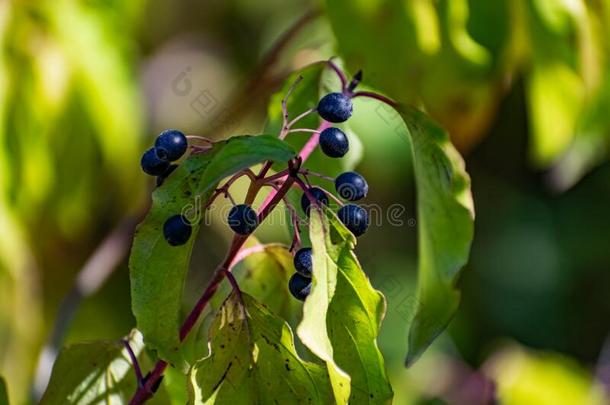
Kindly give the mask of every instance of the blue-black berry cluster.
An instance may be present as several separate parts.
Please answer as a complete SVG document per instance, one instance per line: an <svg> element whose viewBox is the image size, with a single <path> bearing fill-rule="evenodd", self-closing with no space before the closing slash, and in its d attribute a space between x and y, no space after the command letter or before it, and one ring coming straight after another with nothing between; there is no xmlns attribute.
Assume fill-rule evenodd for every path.
<svg viewBox="0 0 610 405"><path fill-rule="evenodd" d="M299 300L304 300L310 292L313 263L311 248L302 248L294 254L294 266L296 271L290 278L288 287L291 294ZM324 120L334 123L341 123L346 121L351 117L353 110L352 102L349 95L342 93L329 93L319 101L317 108L318 113ZM334 181L337 194L344 200L351 202L359 201L367 196L369 188L368 184L364 177L358 173L351 171L340 174ZM332 158L342 158L349 150L349 142L347 136L339 127L328 127L321 132L319 138L319 146L323 153ZM337 213L339 220L356 236L360 236L365 233L369 225L368 211L358 205L350 203L341 207ZM304 213L309 217L311 213L312 204L319 206L329 206L329 196L328 192L318 187L310 187L303 194L301 198L301 207Z"/></svg>
<svg viewBox="0 0 610 405"><path fill-rule="evenodd" d="M160 185L163 181L177 166L173 162L181 158L188 148L188 142L186 136L180 131L172 129L161 132L155 141L155 146L147 150L143 155L141 159L141 167L144 172L152 176L157 176L157 184Z"/></svg>
<svg viewBox="0 0 610 405"><path fill-rule="evenodd" d="M335 92L325 95L319 102L317 108L318 113L324 120L334 123L346 122L351 116L353 111L352 100L348 94ZM342 199L352 202L358 201L366 197L369 187L363 176L355 172L346 172L335 178L335 188L338 194ZM325 129L320 133L319 144L323 153L332 158L339 158L345 156L349 149L349 142L345 133L337 127L330 127ZM354 204L349 204L342 207L337 214L339 218L343 223L356 237L365 233L369 224L368 213L361 207ZM309 216L312 200L318 205L328 205L328 197L325 191L316 187L312 187L302 196L301 205L304 212ZM360 73L355 84L361 80Z"/></svg>
<svg viewBox="0 0 610 405"><path fill-rule="evenodd" d="M295 253L294 260L294 266L296 271L290 278L288 287L291 294L298 300L304 301L311 291L311 281L313 267L312 252L312 248L302 248Z"/></svg>
<svg viewBox="0 0 610 405"><path fill-rule="evenodd" d="M178 166L172 163L176 161L182 157L188 148L188 142L186 136L180 131L172 129L163 132L155 139L155 145L144 153L141 159L141 166L143 171L149 175L157 177L157 186L160 186L163 182ZM189 220L185 216L177 214L166 220L163 226L163 235L168 244L172 246L178 246L186 244L192 235L192 226Z"/></svg>

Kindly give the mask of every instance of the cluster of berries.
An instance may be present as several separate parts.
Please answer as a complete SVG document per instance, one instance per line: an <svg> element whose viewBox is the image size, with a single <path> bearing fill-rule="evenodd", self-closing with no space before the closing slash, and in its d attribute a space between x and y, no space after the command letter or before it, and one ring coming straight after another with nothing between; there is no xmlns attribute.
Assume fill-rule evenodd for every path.
<svg viewBox="0 0 610 405"><path fill-rule="evenodd" d="M310 292L313 263L312 258L312 249L307 247L297 251L294 257L294 264L296 271L289 280L289 290L294 297L300 300L304 300ZM353 108L351 98L347 95L338 92L325 95L318 103L317 112L324 120L334 123L346 122L352 116ZM368 194L368 185L364 177L355 172L346 172L339 175L334 181L337 194L343 199L352 202L360 200ZM323 153L332 158L341 158L349 151L349 143L346 134L340 129L336 127L329 127L320 132L319 145ZM345 204L338 210L337 215L339 219L356 237L365 233L369 224L369 218L366 210L355 204ZM301 208L309 217L312 200L317 204L328 206L329 200L326 190L316 187L311 187L301 196Z"/></svg>
<svg viewBox="0 0 610 405"><path fill-rule="evenodd" d="M144 172L152 176L157 176L157 185L161 184L165 178L177 168L177 165L172 163L176 161L182 157L188 148L188 142L186 136L181 131L170 129L162 132L157 138L155 142L155 146L147 150L143 155L141 159L141 166Z"/></svg>
<svg viewBox="0 0 610 405"><path fill-rule="evenodd" d="M154 147L145 152L141 160L143 172L156 177L158 186L177 166L174 162L181 158L188 148L188 139L182 132L175 130L166 130L157 137ZM299 300L304 300L311 290L312 264L312 249L307 246L298 250L294 257L295 274L290 278L289 289L292 295ZM338 92L325 95L319 102L316 111L326 122L337 123L345 122L351 117L353 108L350 96ZM334 179L335 190L342 199L351 202L360 200L368 194L368 185L364 177L355 172L345 172ZM255 210L248 204L234 204L228 215L227 222L232 230L238 235L249 235L258 227L260 219ZM319 145L324 154L333 158L343 157L349 150L348 136L339 128L330 126L319 133ZM184 215L176 214L165 221L162 234L170 246L178 246L187 243L192 233L192 225ZM364 234L368 228L369 220L366 210L355 204L343 204L337 213L339 219L356 237ZM329 206L329 193L320 187L306 186L302 183L304 191L301 200L301 208L309 218L312 204ZM298 228L294 232L298 234Z"/></svg>

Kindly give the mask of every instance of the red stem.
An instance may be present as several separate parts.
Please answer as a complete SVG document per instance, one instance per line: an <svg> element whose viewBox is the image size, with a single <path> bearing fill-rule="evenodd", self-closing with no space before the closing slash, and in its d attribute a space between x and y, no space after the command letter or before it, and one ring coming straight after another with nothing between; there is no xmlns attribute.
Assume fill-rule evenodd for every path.
<svg viewBox="0 0 610 405"><path fill-rule="evenodd" d="M397 107L398 103L391 99L380 94L375 93L366 91L359 91L352 94L352 98L362 97L366 97L378 100L379 101L383 102L393 107Z"/></svg>

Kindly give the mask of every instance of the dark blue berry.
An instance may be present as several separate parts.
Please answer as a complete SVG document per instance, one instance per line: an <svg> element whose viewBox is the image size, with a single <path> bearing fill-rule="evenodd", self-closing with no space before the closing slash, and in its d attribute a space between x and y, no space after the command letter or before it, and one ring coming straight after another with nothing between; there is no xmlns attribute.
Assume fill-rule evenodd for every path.
<svg viewBox="0 0 610 405"><path fill-rule="evenodd" d="M357 205L349 204L342 207L338 212L338 217L341 221L355 236L359 236L365 233L368 227L369 223L368 215L366 211L361 207Z"/></svg>
<svg viewBox="0 0 610 405"><path fill-rule="evenodd" d="M293 262L295 268L298 273L306 277L311 278L313 265L312 258L312 248L302 248L296 252Z"/></svg>
<svg viewBox="0 0 610 405"><path fill-rule="evenodd" d="M144 153L141 159L141 167L144 172L148 174L154 176L162 175L169 166L169 162L160 158L153 147Z"/></svg>
<svg viewBox="0 0 610 405"><path fill-rule="evenodd" d="M167 168L161 175L157 176L156 185L158 187L162 185L164 181L178 166L179 165L174 164L170 164Z"/></svg>
<svg viewBox="0 0 610 405"><path fill-rule="evenodd" d="M343 157L349 151L349 144L347 136L341 129L333 127L324 129L320 134L319 143L322 150L327 156L335 158Z"/></svg>
<svg viewBox="0 0 610 405"><path fill-rule="evenodd" d="M258 225L258 215L249 205L243 204L233 206L228 215L228 224L235 233L242 235L247 235L253 232Z"/></svg>
<svg viewBox="0 0 610 405"><path fill-rule="evenodd" d="M335 187L338 194L344 199L351 201L357 201L365 197L368 192L368 185L363 176L355 172L344 172L335 179Z"/></svg>
<svg viewBox="0 0 610 405"><path fill-rule="evenodd" d="M344 122L349 119L352 114L353 108L351 98L341 93L336 92L325 95L319 102L317 108L318 113L324 120L335 123L339 123Z"/></svg>
<svg viewBox="0 0 610 405"><path fill-rule="evenodd" d="M164 224L163 229L163 233L166 240L169 244L173 246L177 246L185 244L189 239L191 235L192 231L192 227L188 219L182 215L174 215L167 220Z"/></svg>
<svg viewBox="0 0 610 405"><path fill-rule="evenodd" d="M294 273L291 277L289 281L289 290L292 295L297 299L303 302L309 294L311 290L311 279L304 276L298 273Z"/></svg>
<svg viewBox="0 0 610 405"><path fill-rule="evenodd" d="M308 191L312 196L318 203L320 205L328 205L329 201L328 197L325 191L317 187L311 187ZM308 197L304 192L301 198L301 206L304 212L309 216L310 210L311 202Z"/></svg>
<svg viewBox="0 0 610 405"><path fill-rule="evenodd" d="M155 142L155 147L157 154L160 158L171 162L177 160L186 152L188 146L187 137L180 131L171 129L162 132L157 138Z"/></svg>

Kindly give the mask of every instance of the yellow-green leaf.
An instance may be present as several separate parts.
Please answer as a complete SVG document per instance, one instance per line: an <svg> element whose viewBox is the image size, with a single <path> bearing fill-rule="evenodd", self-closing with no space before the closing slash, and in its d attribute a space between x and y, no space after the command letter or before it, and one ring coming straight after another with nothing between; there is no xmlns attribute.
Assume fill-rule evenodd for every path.
<svg viewBox="0 0 610 405"><path fill-rule="evenodd" d="M374 289L353 253L355 238L329 209L323 211L313 210L310 222L310 235L313 252L313 284L311 292L304 304L303 320L298 329L299 336L305 345L314 353L326 361L336 397L337 403L384 404L390 401L393 395L386 373L383 357L378 348L376 340L385 312L385 300L382 294Z"/></svg>
<svg viewBox="0 0 610 405"><path fill-rule="evenodd" d="M219 311L211 327L210 338L210 355L196 364L191 373L191 401L195 404L243 404L247 403L268 404L326 404L330 403L330 391L327 374L322 366L303 361L296 352L292 334L287 324L250 296L242 293L243 304L237 294L231 294Z"/></svg>

